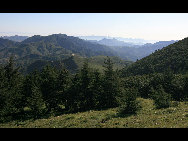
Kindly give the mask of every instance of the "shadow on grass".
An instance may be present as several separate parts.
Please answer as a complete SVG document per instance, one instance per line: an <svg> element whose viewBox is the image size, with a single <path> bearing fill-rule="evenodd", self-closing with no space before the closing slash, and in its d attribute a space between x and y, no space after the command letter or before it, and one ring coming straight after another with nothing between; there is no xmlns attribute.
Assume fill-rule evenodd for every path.
<svg viewBox="0 0 188 141"><path fill-rule="evenodd" d="M107 121L112 119L113 118L126 118L132 116L137 115L137 113L126 113L128 114L121 113L118 113L114 114L109 114L105 115L105 116L100 122L100 123L104 123L107 122Z"/></svg>
<svg viewBox="0 0 188 141"><path fill-rule="evenodd" d="M115 117L117 118L121 117L119 118L126 118L132 116L136 116L138 114L136 113L125 113L127 114L123 113L117 113Z"/></svg>

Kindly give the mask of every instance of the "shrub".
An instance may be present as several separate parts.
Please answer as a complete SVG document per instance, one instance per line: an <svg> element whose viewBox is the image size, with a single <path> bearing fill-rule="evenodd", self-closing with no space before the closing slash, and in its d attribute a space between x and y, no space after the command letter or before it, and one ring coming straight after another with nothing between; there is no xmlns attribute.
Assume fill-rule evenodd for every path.
<svg viewBox="0 0 188 141"><path fill-rule="evenodd" d="M154 103L157 109L163 108L167 108L170 107L171 103L171 95L165 92L162 86L160 85L156 88L158 89L153 90L151 96L154 101Z"/></svg>
<svg viewBox="0 0 188 141"><path fill-rule="evenodd" d="M118 96L119 110L119 114L123 115L126 114L135 114L141 107L138 100L137 99L138 90L134 88L125 88L127 89L123 89L122 92L121 96L119 98Z"/></svg>

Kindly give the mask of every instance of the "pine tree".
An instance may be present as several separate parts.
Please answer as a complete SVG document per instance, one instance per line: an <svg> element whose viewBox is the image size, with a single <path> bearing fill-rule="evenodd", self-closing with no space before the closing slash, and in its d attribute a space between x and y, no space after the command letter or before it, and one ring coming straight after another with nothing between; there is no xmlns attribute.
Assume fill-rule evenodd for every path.
<svg viewBox="0 0 188 141"><path fill-rule="evenodd" d="M81 103L80 106L81 110L83 110L83 111L91 109L91 105L90 105L92 102L92 93L90 88L91 86L91 74L90 70L87 59L84 63L82 68L81 69L80 74L80 78L81 88L82 88L80 92Z"/></svg>
<svg viewBox="0 0 188 141"><path fill-rule="evenodd" d="M104 69L103 86L103 91L102 98L103 96L102 100L103 99L101 102L101 106L102 104L104 108L108 108L115 107L118 105L116 100L116 96L118 95L120 91L119 86L120 86L118 80L117 75L115 75L115 73L113 69L113 63L112 61L108 56L106 60L105 58L104 65L105 63L104 68L106 69Z"/></svg>
<svg viewBox="0 0 188 141"><path fill-rule="evenodd" d="M4 69L3 66L0 66L0 119L3 115L4 113L3 109L4 111L5 101L6 94L7 88L4 86L6 86L6 82Z"/></svg>
<svg viewBox="0 0 188 141"><path fill-rule="evenodd" d="M188 98L188 75L185 75L187 76L183 76L185 77L184 79L184 83L183 90L184 88L183 96L179 99L182 100L186 100L187 102Z"/></svg>
<svg viewBox="0 0 188 141"><path fill-rule="evenodd" d="M102 89L103 91L102 86L103 80L102 82L102 77L101 73L97 70L94 70L92 76L92 80L90 90L91 88L91 94L89 95L92 95L92 101L89 102L91 102L90 104L93 109L99 109L103 108L101 106L103 105L100 105L100 101L104 100L102 98Z"/></svg>
<svg viewBox="0 0 188 141"><path fill-rule="evenodd" d="M49 66L44 67L41 73L41 88L43 99L45 103L47 111L48 112L52 112L52 113L59 109L59 94L57 92L57 81L58 73L56 69L48 65Z"/></svg>
<svg viewBox="0 0 188 141"><path fill-rule="evenodd" d="M72 84L70 88L66 97L66 106L69 111L74 112L91 110L96 108L97 100L100 99L96 96L96 92L98 92L97 87L94 86L98 86L98 85L95 79L99 76L99 73L96 72L94 76L94 72L89 68L88 61L86 60L80 71L75 75L72 81Z"/></svg>
<svg viewBox="0 0 188 141"><path fill-rule="evenodd" d="M154 101L154 103L157 109L163 108L167 108L170 107L171 103L171 95L165 92L162 86L163 85L160 85L156 88L158 89L153 90L153 93L151 94Z"/></svg>
<svg viewBox="0 0 188 141"><path fill-rule="evenodd" d="M26 106L30 108L32 112L34 117L36 118L40 116L42 113L43 108L44 104L44 103L41 90L40 87L40 82L39 84L40 78L39 73L35 71L31 74L27 76L26 76L23 87L23 93L26 99L27 104Z"/></svg>
<svg viewBox="0 0 188 141"><path fill-rule="evenodd" d="M0 88L1 94L0 94L2 98L1 99L2 103L1 108L1 112L3 116L12 116L12 117L21 112L23 112L23 108L25 104L25 101L23 101L23 96L21 92L21 88L23 83L23 78L20 74L18 70L20 69L18 68L14 68L14 60L12 56L9 60L8 64L6 65L2 68L1 69L2 72L1 73L0 79L2 80Z"/></svg>
<svg viewBox="0 0 188 141"><path fill-rule="evenodd" d="M69 99L71 103L72 107L71 106L72 111L84 111L92 109L91 105L92 101L91 83L91 74L90 69L88 63L88 61L86 60L83 65L81 69L77 74L73 80L73 85L71 86L70 95L70 96L72 99L69 98Z"/></svg>
<svg viewBox="0 0 188 141"><path fill-rule="evenodd" d="M70 87L68 89L66 94L65 95L65 99L64 103L66 110L66 111L71 112L78 112L79 110L80 101L80 97L79 96L81 87L79 86L81 86L80 83L80 77L78 73L74 75L71 81Z"/></svg>
<svg viewBox="0 0 188 141"><path fill-rule="evenodd" d="M71 85L71 77L69 71L64 68L63 68L59 71L57 79L57 87L56 92L59 96L59 104L66 105L66 97L69 89Z"/></svg>
<svg viewBox="0 0 188 141"><path fill-rule="evenodd" d="M121 96L117 97L117 98L119 105L119 113L120 115L129 114L135 114L141 107L139 101L137 100L138 90L136 88L132 87L133 88L127 88L122 90Z"/></svg>

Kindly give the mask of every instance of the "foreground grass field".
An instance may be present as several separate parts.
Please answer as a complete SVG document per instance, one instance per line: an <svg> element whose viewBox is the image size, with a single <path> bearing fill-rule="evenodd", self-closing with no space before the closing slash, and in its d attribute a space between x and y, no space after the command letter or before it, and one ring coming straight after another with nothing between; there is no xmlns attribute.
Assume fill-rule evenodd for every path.
<svg viewBox="0 0 188 141"><path fill-rule="evenodd" d="M55 117L51 117L47 119L30 120L22 121L15 121L7 123L1 124L0 123L0 128L188 128L188 103L186 102L174 102L172 106L172 107L164 109L155 109L154 105L152 100L145 99L139 98L140 101L143 108L136 114L138 115L132 115L118 116L118 109L116 108L100 111L90 111L81 113L71 114L66 114L59 116Z"/></svg>

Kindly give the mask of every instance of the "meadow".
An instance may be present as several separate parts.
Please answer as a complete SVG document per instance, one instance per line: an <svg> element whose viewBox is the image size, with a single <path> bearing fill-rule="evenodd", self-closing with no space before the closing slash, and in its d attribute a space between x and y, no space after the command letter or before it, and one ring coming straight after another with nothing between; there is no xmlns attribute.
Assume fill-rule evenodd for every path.
<svg viewBox="0 0 188 141"><path fill-rule="evenodd" d="M112 108L104 110L98 111L92 111L94 110L84 112L80 112L73 114L64 114L60 116L52 116L48 118L39 119L35 120L31 119L23 121L14 121L6 123L0 124L0 128L187 128L188 126L188 103L186 102L179 102L173 101L171 107L163 109L156 109L153 103L153 100L149 99L138 98L138 99L141 103L142 107L142 109L135 114L127 115L118 115L118 108Z"/></svg>

